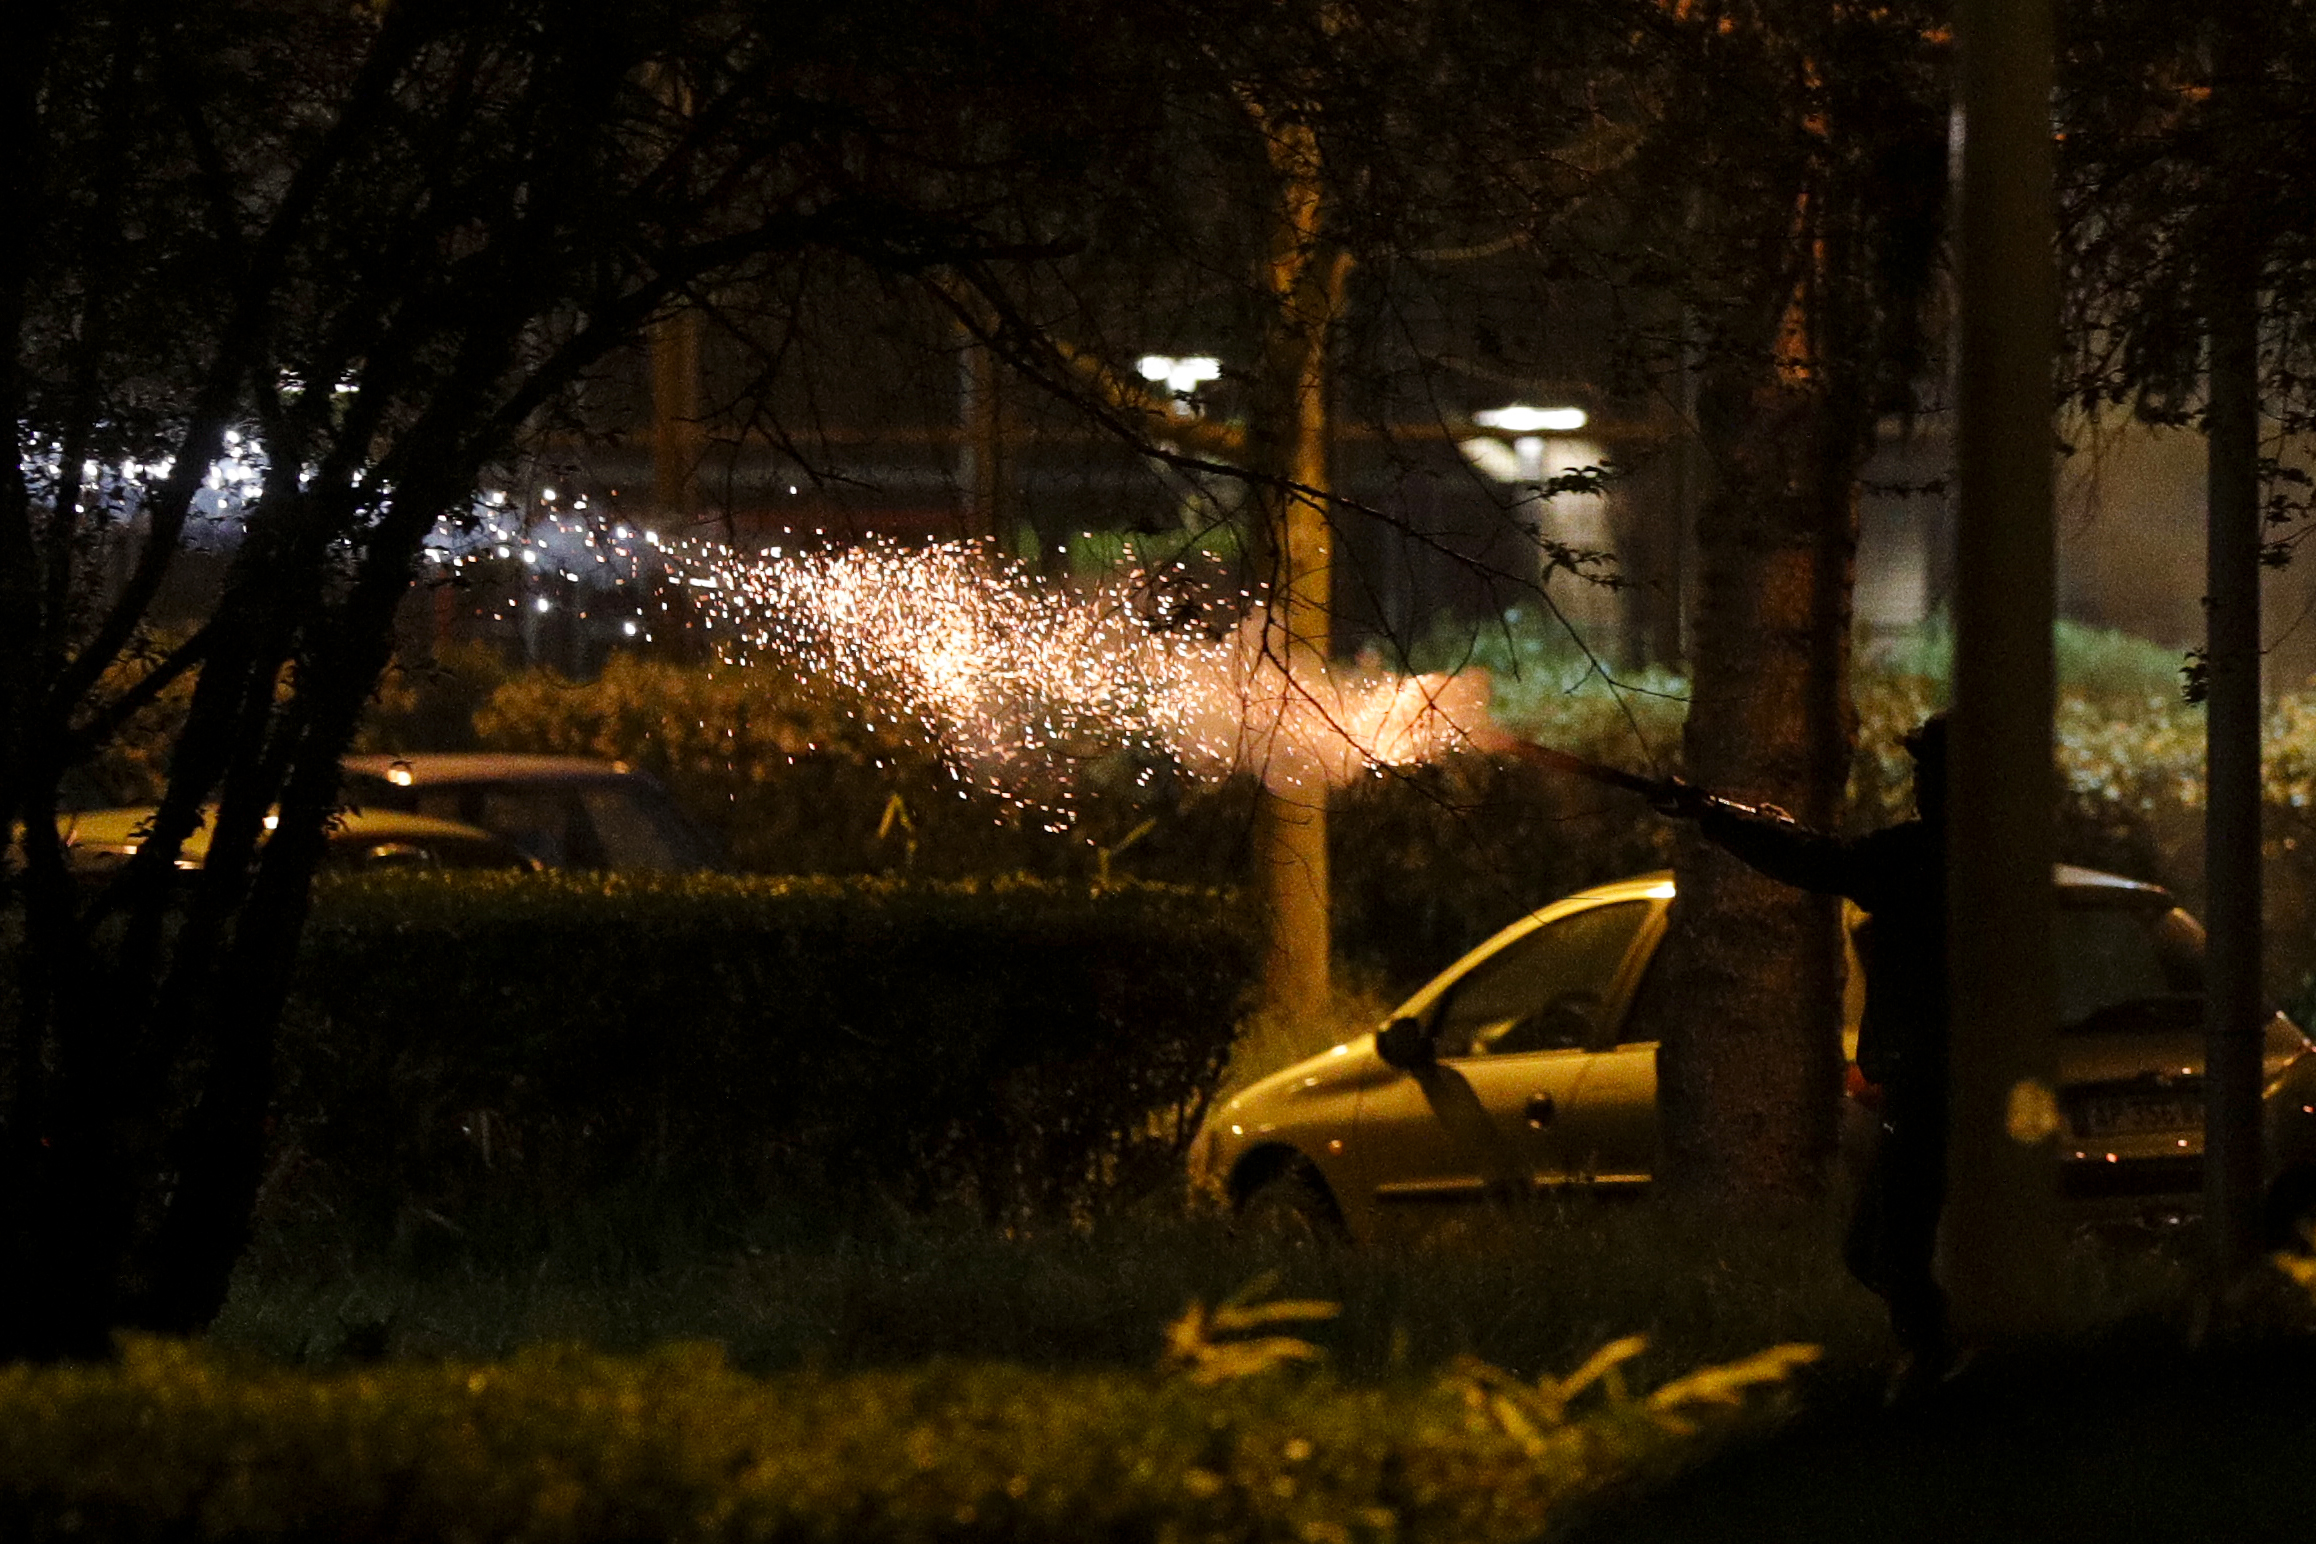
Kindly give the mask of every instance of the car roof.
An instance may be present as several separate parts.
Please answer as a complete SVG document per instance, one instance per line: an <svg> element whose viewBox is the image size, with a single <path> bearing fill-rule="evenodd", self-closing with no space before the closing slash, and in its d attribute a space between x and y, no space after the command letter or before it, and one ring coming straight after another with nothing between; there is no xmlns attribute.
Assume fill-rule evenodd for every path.
<svg viewBox="0 0 2316 1544"><path fill-rule="evenodd" d="M1639 900L1669 900L1674 894L1674 871L1664 869L1581 889L1527 913L1495 932L1436 975L1394 1011L1398 1014L1425 1012L1446 990L1445 984L1483 957L1490 955L1517 937L1570 913L1604 903ZM2122 900L2132 904L2170 904L2170 893L2160 886L2076 865L2058 864L2053 867L2054 888L2082 899Z"/></svg>
<svg viewBox="0 0 2316 1544"><path fill-rule="evenodd" d="M346 772L384 778L397 768L409 774L406 786L485 781L569 781L629 777L636 775L627 763L583 757L480 752L420 753L404 756L373 754L347 756L342 764Z"/></svg>
<svg viewBox="0 0 2316 1544"><path fill-rule="evenodd" d="M2053 865L2054 888L2144 901L2169 900L2169 891L2160 885L2078 865L2062 863ZM1604 900L1645 898L1659 894L1669 896L1674 879L1673 871L1666 869L1573 892L1566 900Z"/></svg>
<svg viewBox="0 0 2316 1544"><path fill-rule="evenodd" d="M2111 873L2069 864L2054 865L2054 883L2061 889L2136 895L2151 899L2169 899L2169 893L2163 886L2131 879Z"/></svg>

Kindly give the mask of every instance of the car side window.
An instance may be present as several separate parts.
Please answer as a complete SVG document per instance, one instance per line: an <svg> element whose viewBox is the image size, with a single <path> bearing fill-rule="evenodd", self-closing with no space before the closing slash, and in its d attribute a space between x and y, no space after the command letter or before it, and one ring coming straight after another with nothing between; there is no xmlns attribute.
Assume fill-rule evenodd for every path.
<svg viewBox="0 0 2316 1544"><path fill-rule="evenodd" d="M1573 913L1521 937L1473 967L1452 989L1435 1024L1435 1043L1442 1057L1501 1055L1585 1047L1593 1043L1618 972L1649 912L1646 901L1613 903Z"/></svg>
<svg viewBox="0 0 2316 1544"><path fill-rule="evenodd" d="M479 826L503 838L527 856L551 868L597 869L609 866L587 814L568 789L560 784L466 783L423 787L418 803L419 813Z"/></svg>
<svg viewBox="0 0 2316 1544"><path fill-rule="evenodd" d="M635 787L604 783L579 784L578 796L590 819L596 840L609 868L678 871L700 866L686 850L680 833L673 832Z"/></svg>

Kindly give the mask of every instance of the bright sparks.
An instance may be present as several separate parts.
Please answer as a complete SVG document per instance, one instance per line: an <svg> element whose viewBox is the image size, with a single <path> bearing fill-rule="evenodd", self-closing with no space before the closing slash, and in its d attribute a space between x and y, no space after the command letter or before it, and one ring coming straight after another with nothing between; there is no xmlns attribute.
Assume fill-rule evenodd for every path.
<svg viewBox="0 0 2316 1544"><path fill-rule="evenodd" d="M1071 823L1080 775L1091 765L1145 783L1162 768L1205 779L1248 770L1280 790L1343 782L1359 771L1427 759L1461 743L1486 722L1484 677L1358 675L1283 666L1289 641L1266 628L1259 594L1243 596L1245 616L1221 634L1181 622L1159 602L1175 575L1130 571L1092 590L1049 585L977 542L905 547L883 542L800 555L744 554L713 544L667 542L663 553L720 651L732 662L792 672L801 683L835 683L924 734L960 780L1047 815L1057 829Z"/></svg>

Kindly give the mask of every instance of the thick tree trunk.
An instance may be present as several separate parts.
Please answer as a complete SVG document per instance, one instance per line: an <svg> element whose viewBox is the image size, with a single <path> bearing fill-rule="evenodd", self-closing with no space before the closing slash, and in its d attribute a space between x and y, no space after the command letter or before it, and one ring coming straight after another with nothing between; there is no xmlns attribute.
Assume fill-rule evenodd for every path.
<svg viewBox="0 0 2316 1544"><path fill-rule="evenodd" d="M1821 830L1838 822L1854 734L1848 687L1859 412L1844 394L1731 366L1709 375L1700 405L1701 431L1716 477L1699 521L1693 692L1683 748L1688 775L1703 786L1748 801L1771 801ZM1801 893L1761 877L1689 832L1675 856L1679 894L1650 1009L1657 1016L1667 1188L1698 1200L1811 1195L1822 1187L1834 1151L1840 1082L1839 1017L1843 969L1836 900Z"/></svg>

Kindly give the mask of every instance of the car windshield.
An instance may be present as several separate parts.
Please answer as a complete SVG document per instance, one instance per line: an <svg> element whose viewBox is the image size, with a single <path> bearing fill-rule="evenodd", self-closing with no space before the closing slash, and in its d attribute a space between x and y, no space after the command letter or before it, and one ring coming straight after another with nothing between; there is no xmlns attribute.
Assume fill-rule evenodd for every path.
<svg viewBox="0 0 2316 1544"><path fill-rule="evenodd" d="M2111 904L2061 905L2056 916L2056 954L2059 1021L2062 1029L2080 1034L2177 1028L2201 1015L2203 933L2184 911L2143 905Z"/></svg>

